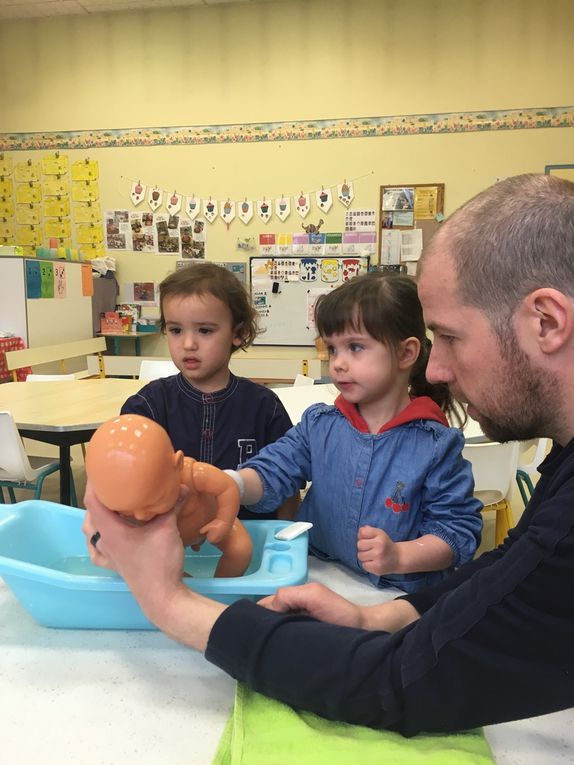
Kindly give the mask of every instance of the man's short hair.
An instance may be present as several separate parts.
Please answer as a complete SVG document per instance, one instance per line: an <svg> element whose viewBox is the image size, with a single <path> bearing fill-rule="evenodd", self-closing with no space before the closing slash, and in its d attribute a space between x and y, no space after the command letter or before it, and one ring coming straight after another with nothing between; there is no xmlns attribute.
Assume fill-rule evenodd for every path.
<svg viewBox="0 0 574 765"><path fill-rule="evenodd" d="M574 183L556 176L537 174L524 174L505 179L475 196L451 215L429 246L427 256L443 247L453 260L461 302L485 311L500 339L506 339L513 333L511 318L519 304L530 292L543 287L556 288L574 299ZM419 267L424 270L425 254Z"/></svg>

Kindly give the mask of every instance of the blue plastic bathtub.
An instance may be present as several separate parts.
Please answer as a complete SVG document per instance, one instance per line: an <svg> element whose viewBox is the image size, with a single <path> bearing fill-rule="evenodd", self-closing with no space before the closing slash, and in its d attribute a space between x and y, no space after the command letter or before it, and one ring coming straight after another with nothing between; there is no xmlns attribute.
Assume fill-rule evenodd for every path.
<svg viewBox="0 0 574 765"><path fill-rule="evenodd" d="M21 604L39 624L50 627L84 629L155 629L144 615L122 579L115 573L93 566L87 554L85 538L81 532L84 510L48 502L33 500L11 505L0 505L0 575ZM245 575L235 578L212 578L220 552L206 541L197 553L187 548L185 570L192 575L184 580L191 589L224 603L230 603L241 598L256 600L285 586L303 583L307 578L307 533L289 542L276 540L273 534L290 523L286 521L244 521L254 543L253 559Z"/></svg>

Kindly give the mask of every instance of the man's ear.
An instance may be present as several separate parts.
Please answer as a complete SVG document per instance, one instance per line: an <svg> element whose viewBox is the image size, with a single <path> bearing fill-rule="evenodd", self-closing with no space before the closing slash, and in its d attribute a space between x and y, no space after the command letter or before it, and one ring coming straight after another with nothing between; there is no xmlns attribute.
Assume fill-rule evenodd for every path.
<svg viewBox="0 0 574 765"><path fill-rule="evenodd" d="M522 302L517 315L520 321L527 329L531 338L538 346L542 353L549 354L559 351L567 344L571 343L574 333L574 301L558 289L550 288L540 288L529 294Z"/></svg>
<svg viewBox="0 0 574 765"><path fill-rule="evenodd" d="M407 369L413 366L418 358L420 351L420 341L415 337L408 337L400 343L398 355L399 367L401 369Z"/></svg>

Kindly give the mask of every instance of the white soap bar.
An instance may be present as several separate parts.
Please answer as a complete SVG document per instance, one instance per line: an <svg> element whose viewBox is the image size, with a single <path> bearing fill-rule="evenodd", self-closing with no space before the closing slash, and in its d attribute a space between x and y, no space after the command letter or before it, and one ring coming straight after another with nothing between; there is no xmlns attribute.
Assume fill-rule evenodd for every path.
<svg viewBox="0 0 574 765"><path fill-rule="evenodd" d="M295 522L275 533L275 538L279 540L284 540L289 541L306 532L314 525L309 522Z"/></svg>

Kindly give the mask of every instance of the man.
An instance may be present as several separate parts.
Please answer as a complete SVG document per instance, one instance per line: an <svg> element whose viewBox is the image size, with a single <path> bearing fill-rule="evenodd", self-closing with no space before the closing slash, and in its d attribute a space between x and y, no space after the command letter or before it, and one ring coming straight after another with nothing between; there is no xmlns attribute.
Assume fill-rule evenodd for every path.
<svg viewBox="0 0 574 765"><path fill-rule="evenodd" d="M426 251L419 268L419 290L427 322L435 335L427 376L431 381L446 381L491 438L503 440L550 436L556 445L541 469L542 476L525 514L501 547L462 567L441 584L376 607L357 607L318 584L285 589L265 601L266 608L243 600L227 607L193 594L180 583L183 555L173 514L156 519L143 528L133 529L102 507L88 490L85 532L90 537L97 527L101 537L92 551L93 562L114 565L124 577L149 618L174 639L204 651L209 660L262 693L331 718L413 734L423 731L450 731L550 712L574 706L574 333L574 184L554 177L527 175L505 180L475 197L449 218Z"/></svg>

